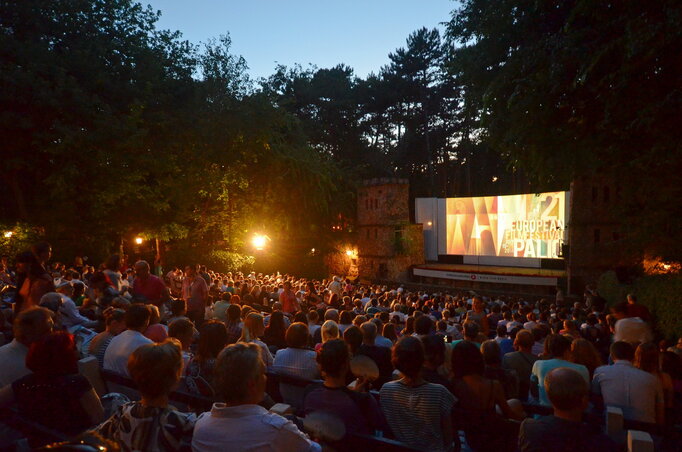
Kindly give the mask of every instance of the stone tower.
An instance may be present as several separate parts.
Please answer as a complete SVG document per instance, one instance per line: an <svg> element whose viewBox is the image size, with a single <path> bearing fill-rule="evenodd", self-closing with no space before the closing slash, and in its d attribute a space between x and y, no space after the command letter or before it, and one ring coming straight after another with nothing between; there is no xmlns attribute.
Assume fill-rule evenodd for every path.
<svg viewBox="0 0 682 452"><path fill-rule="evenodd" d="M367 280L379 280L396 281L409 279L409 271L411 266L424 263L423 239L422 224L410 224L409 211L409 185L407 179L382 178L366 180L358 190L357 222L358 230L358 265L360 278Z"/></svg>

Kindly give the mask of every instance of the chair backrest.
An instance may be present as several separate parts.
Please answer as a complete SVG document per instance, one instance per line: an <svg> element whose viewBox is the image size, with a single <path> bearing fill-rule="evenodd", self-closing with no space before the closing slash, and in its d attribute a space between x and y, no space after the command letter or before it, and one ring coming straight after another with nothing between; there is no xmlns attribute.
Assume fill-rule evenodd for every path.
<svg viewBox="0 0 682 452"><path fill-rule="evenodd" d="M106 383L101 375L98 360L93 356L89 356L78 360L78 369L80 374L86 377L99 396L101 397L109 392Z"/></svg>
<svg viewBox="0 0 682 452"><path fill-rule="evenodd" d="M613 437L617 435L620 435L623 430L623 413L622 409L617 407L611 406L607 406L605 412L606 433L610 436Z"/></svg>
<svg viewBox="0 0 682 452"><path fill-rule="evenodd" d="M191 394L181 391L172 391L169 396L169 400L180 403L199 411L209 411L214 403L213 399L207 397ZM123 391L127 396L131 390L134 394L132 398L140 398L134 381L128 377L106 369L100 369L101 378L106 382L109 387L113 385L123 389L127 389L127 391ZM181 409L185 407L176 406L176 408Z"/></svg>
<svg viewBox="0 0 682 452"><path fill-rule="evenodd" d="M16 407L0 410L0 422L20 432L25 436L29 441L34 440L42 443L64 441L68 439L67 435L36 422L21 414ZM17 448L16 450L21 450Z"/></svg>
<svg viewBox="0 0 682 452"><path fill-rule="evenodd" d="M627 435L627 448L628 452L654 452L654 443L652 438L650 434L646 432L634 430L628 430Z"/></svg>
<svg viewBox="0 0 682 452"><path fill-rule="evenodd" d="M350 435L343 441L344 445L347 450L355 450L381 452L416 452L417 450L410 447L406 444L399 441L386 438L369 435L353 434L355 435Z"/></svg>

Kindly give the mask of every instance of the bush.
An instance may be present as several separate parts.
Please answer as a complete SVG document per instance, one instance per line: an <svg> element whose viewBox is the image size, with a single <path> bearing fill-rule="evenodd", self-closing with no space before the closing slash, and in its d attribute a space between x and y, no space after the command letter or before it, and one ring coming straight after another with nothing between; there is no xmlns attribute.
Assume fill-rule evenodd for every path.
<svg viewBox="0 0 682 452"><path fill-rule="evenodd" d="M638 302L648 307L655 319L655 329L667 338L677 338L682 337L682 304L679 299L682 294L682 274L674 274L645 275L638 278L630 285L620 284L614 271L610 271L601 275L598 284L598 293L612 305L625 299L628 292L637 295Z"/></svg>
<svg viewBox="0 0 682 452"><path fill-rule="evenodd" d="M652 275L641 277L635 281L633 291L638 296L638 301L648 307L656 319L656 328L667 338L677 338L682 337L682 304L679 299L682 293L682 275L678 274L667 275Z"/></svg>
<svg viewBox="0 0 682 452"><path fill-rule="evenodd" d="M236 271L249 272L251 271L255 262L255 258L252 256L229 251L215 250L209 254L206 264L208 267L220 272Z"/></svg>
<svg viewBox="0 0 682 452"><path fill-rule="evenodd" d="M597 290L600 296L607 300L609 306L625 300L625 298L630 288L626 285L620 283L615 272L613 271L608 271L600 276L597 285Z"/></svg>

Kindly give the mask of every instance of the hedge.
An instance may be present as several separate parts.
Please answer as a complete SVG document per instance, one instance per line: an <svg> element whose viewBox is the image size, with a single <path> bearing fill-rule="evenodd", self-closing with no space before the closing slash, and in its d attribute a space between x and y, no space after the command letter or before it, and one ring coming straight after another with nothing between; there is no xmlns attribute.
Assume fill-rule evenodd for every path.
<svg viewBox="0 0 682 452"><path fill-rule="evenodd" d="M605 298L611 305L624 300L628 292L637 295L638 302L648 307L656 321L656 329L665 337L669 339L682 337L682 274L650 275L639 277L630 285L620 284L612 270L603 274L599 279L598 288L599 294Z"/></svg>

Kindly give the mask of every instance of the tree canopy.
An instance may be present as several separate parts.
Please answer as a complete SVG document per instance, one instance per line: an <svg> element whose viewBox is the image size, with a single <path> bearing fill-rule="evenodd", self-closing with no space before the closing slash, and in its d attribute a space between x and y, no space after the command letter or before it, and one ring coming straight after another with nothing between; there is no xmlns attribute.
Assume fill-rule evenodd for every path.
<svg viewBox="0 0 682 452"><path fill-rule="evenodd" d="M328 68L279 67L268 79L251 80L246 60L232 53L229 34L196 46L184 40L179 32L157 28L159 13L132 0L9 0L0 3L0 171L1 217L21 229L36 227L65 254L93 253L100 258L137 234L171 244L167 252L177 261L243 262L249 233L266 233L283 245L272 264L295 265L312 248L322 251L338 238L338 224L352 233L355 183L363 178L394 175L410 179L412 196L474 196L566 188L578 176L616 175L620 182L618 210L633 245L653 254L679 260L682 210L680 106L682 4L673 1L596 3L585 0L529 2L466 0L459 3L446 24L444 36L438 29L418 28L389 57L390 63L362 79L346 64Z"/></svg>
<svg viewBox="0 0 682 452"><path fill-rule="evenodd" d="M447 25L447 37L456 47L449 68L462 82L465 107L478 115L482 139L509 160L512 167L523 168L537 188L557 184L565 186L578 176L614 175L620 180L618 212L633 245L654 254L679 260L682 256L680 242L682 227L682 186L679 182L682 169L682 130L679 126L679 112L682 105L682 61L679 54L682 41L682 5L675 1L629 2L594 2L586 0L530 2L466 0L456 9Z"/></svg>
<svg viewBox="0 0 682 452"><path fill-rule="evenodd" d="M240 252L247 232L266 226L269 231L287 231L293 224L307 224L300 236L314 228L324 231L338 209L331 201L342 185L335 167L321 154L313 152L297 119L273 105L265 94L254 89L246 73L246 61L230 53L230 39L225 35L198 48L181 39L180 33L156 29L159 13L128 0L103 1L63 0L48 3L32 0L1 3L0 12L0 101L3 106L0 121L2 160L0 176L6 183L1 212L6 219L41 225L59 253L99 253L99 257L117 248L122 239L139 234L164 240L186 239L177 243L173 251L189 253L185 257L203 261L215 248ZM296 205L296 210L281 208Z"/></svg>

